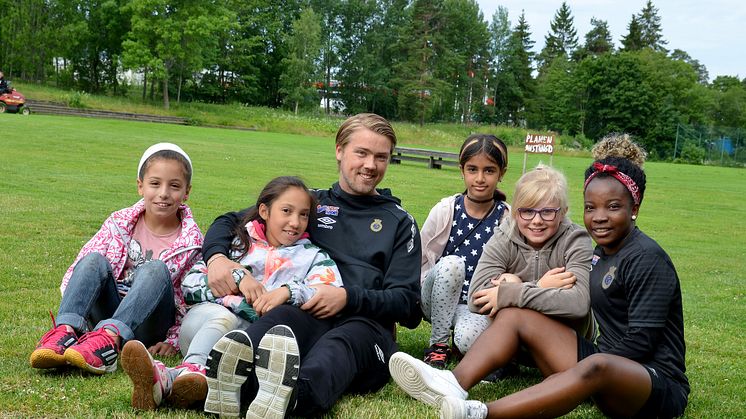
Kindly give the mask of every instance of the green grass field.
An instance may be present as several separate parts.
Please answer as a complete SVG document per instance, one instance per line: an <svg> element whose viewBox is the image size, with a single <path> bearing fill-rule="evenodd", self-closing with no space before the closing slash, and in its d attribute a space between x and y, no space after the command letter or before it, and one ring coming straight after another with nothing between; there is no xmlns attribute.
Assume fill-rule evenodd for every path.
<svg viewBox="0 0 746 419"><path fill-rule="evenodd" d="M49 310L56 312L60 299L58 287L61 277L84 242L90 239L110 212L130 205L138 199L135 182L137 162L147 146L160 141L178 142L190 155L195 166L190 204L204 233L217 215L251 205L259 189L273 176L300 175L312 187L326 187L337 178L332 137L320 138L304 136L65 117L0 115L3 137L0 153L0 378L0 417L151 417L130 409L129 379L120 371L99 378L73 370L47 372L30 369L27 359L37 340L50 327ZM686 333L688 374L692 388L686 417L746 417L746 265L746 220L743 216L746 191L746 171L728 168L647 163L648 189L637 224L666 249L676 265L682 283ZM457 169L429 170L422 164L391 165L382 186L391 188L421 225L430 207L441 197L464 188ZM392 382L376 395L344 397L327 416L337 418L434 418L437 412L407 397ZM571 189L571 218L580 223L582 173L591 160L587 157L556 157L553 164L566 173ZM540 379L536 374L524 369L523 378L474 388L471 397L486 400L509 394ZM414 331L399 328L398 339L402 350L419 356L429 337L429 325L424 323ZM502 186L510 198L514 184L520 174L523 156L515 151L511 156L511 167ZM154 417L204 417L201 412L160 409ZM586 403L567 416L575 418L602 417L597 409ZM528 165L535 165L539 159L531 157ZM416 145L403 138L402 145ZM165 362L177 364L176 357Z"/></svg>

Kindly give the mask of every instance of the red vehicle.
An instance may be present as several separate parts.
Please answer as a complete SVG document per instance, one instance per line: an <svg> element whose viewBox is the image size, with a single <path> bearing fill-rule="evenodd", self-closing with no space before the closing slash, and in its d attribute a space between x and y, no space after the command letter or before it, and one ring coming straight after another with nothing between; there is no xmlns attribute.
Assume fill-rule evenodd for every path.
<svg viewBox="0 0 746 419"><path fill-rule="evenodd" d="M26 101L25 96L14 89L12 89L11 92L0 95L0 113L10 112L13 113L20 113L24 115L28 115L31 111L29 107L25 105Z"/></svg>

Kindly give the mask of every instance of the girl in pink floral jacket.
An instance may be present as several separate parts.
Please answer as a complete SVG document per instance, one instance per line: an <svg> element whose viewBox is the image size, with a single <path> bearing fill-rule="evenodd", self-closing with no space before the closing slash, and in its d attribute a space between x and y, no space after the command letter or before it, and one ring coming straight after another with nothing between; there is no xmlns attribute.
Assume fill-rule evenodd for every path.
<svg viewBox="0 0 746 419"><path fill-rule="evenodd" d="M138 192L143 198L131 207L114 212L106 219L98 232L85 244L64 276L60 287L62 297L56 323L41 339L29 360L33 368L51 368L69 364L96 374L115 371L119 350L124 341L136 339L147 343L150 353L166 355L176 353L181 320L186 311L181 286L182 279L200 257L203 236L185 202L191 189L192 164L188 156L178 145L161 143L148 148L142 157L138 169Z"/></svg>

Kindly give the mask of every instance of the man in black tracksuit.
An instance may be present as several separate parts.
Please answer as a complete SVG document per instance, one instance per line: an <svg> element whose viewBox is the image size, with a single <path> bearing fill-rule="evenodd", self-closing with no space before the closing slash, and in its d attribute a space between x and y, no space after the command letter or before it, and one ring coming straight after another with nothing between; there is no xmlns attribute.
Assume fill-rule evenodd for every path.
<svg viewBox="0 0 746 419"><path fill-rule="evenodd" d="M289 326L295 334L300 352L300 369L293 399L288 407L297 415L313 415L329 410L345 391L364 393L378 390L389 381L388 359L397 349L395 341L395 322L410 328L417 327L422 317L419 305L420 285L420 238L415 220L399 205L400 201L386 189L375 189L385 174L396 140L393 130L386 120L374 114L359 114L344 121L337 134L336 154L339 166L339 181L329 189L314 191L318 204L315 218L308 222L308 230L314 243L326 250L336 262L345 287L319 286L313 298L299 309L288 304L274 308L246 331L255 346L269 328L279 323ZM230 273L236 266L226 257L236 228L243 216L242 212L225 214L217 219L207 232L203 249L204 260L208 261L211 288L217 296L234 292ZM241 396L241 404L245 405L253 400L259 384L255 376L249 375Z"/></svg>

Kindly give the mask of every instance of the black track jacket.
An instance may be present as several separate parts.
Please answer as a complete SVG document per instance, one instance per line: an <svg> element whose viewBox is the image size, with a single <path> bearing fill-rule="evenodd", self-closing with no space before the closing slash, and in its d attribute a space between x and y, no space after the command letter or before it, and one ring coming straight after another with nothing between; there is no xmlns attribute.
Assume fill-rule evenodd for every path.
<svg viewBox="0 0 746 419"><path fill-rule="evenodd" d="M378 189L379 195L363 196L346 194L336 182L329 190L313 190L318 202L315 216L310 219L307 229L314 243L328 252L338 265L347 294L347 304L341 314L347 316L363 316L377 321L388 328L396 322L408 328L417 328L422 318L420 306L420 272L421 246L419 232L415 219L400 206L400 200L392 195L389 189ZM203 256L206 261L216 253L228 254L237 227L247 210L231 212L218 217L207 232L203 247Z"/></svg>

